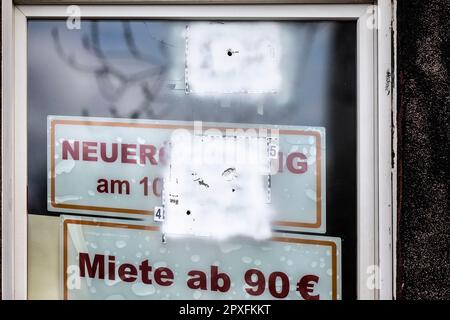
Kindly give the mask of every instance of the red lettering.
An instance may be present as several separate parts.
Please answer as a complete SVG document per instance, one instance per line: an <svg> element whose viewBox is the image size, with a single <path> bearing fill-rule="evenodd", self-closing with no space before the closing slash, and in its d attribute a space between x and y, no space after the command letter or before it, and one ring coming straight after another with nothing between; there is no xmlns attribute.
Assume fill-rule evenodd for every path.
<svg viewBox="0 0 450 320"><path fill-rule="evenodd" d="M157 162L154 157L156 153L156 147L152 145L141 145L140 148L140 163L142 164L146 164L146 160L148 159L152 165L156 165L158 163Z"/></svg>
<svg viewBox="0 0 450 320"><path fill-rule="evenodd" d="M100 279L104 279L105 269L104 271L105 263L104 255L96 255L95 254L93 263L91 263L90 259L89 254L85 253L79 253L79 260L80 276L85 278L86 274L86 268L87 270L88 276L91 278L95 278L98 270L98 278Z"/></svg>
<svg viewBox="0 0 450 320"><path fill-rule="evenodd" d="M269 285L268 283L269 290L272 296L276 298L285 298L289 293L290 286L289 283L289 279L287 275L285 273L281 272L274 272L270 274L269 279ZM281 281L281 289L278 293L277 288L277 284L276 284L278 277Z"/></svg>
<svg viewBox="0 0 450 320"><path fill-rule="evenodd" d="M106 275L109 280L115 280L116 274L116 260L115 256L108 256L107 267L105 270L105 255L95 254L92 262L88 253L79 253L79 260L80 276L93 278L104 279ZM152 267L148 260L144 260L138 265L128 263L124 263L118 266L117 273L121 281L131 283L141 279L143 284L149 285L153 282L151 277ZM173 284L174 280L174 274L172 270L166 267L158 267L154 273L154 279L155 283L161 286L169 286ZM206 289L206 274L200 272L202 278L200 287ZM229 286L229 281L224 281L224 285L220 286L218 290L225 286ZM219 274L215 276L220 279L223 279L223 275ZM198 288L188 282L188 285L194 289ZM189 274L191 277L195 273L191 271Z"/></svg>
<svg viewBox="0 0 450 320"><path fill-rule="evenodd" d="M117 184L119 194L122 194L123 190L123 187L125 187L125 192L128 196L130 193L130 183L126 180L111 180L111 193L116 193L115 188Z"/></svg>
<svg viewBox="0 0 450 320"><path fill-rule="evenodd" d="M136 164L137 162L136 158L129 158L129 156L136 156L136 144L122 144L121 147L121 159L122 163L127 163Z"/></svg>
<svg viewBox="0 0 450 320"><path fill-rule="evenodd" d="M218 267L216 266L211 266L211 290L213 291L226 292L230 289L230 282L231 284L230 277L225 273L219 273L218 271ZM220 280L222 280L222 285L218 285Z"/></svg>
<svg viewBox="0 0 450 320"><path fill-rule="evenodd" d="M304 300L318 300L320 299L320 295L310 295L314 290L314 283L318 284L319 280L319 277L314 275L307 275L302 277L298 283L298 285L297 289Z"/></svg>
<svg viewBox="0 0 450 320"><path fill-rule="evenodd" d="M65 139L62 143L62 158L63 160L67 160L68 158L68 154L69 152L73 160L79 160L79 141L75 141L74 144L73 149L72 146L71 147L70 142L66 140Z"/></svg>
<svg viewBox="0 0 450 320"><path fill-rule="evenodd" d="M109 256L108 271L109 274L108 277L109 280L115 280L115 256Z"/></svg>
<svg viewBox="0 0 450 320"><path fill-rule="evenodd" d="M173 272L169 269L164 267L160 267L155 270L155 275L154 275L156 283L162 286L170 286L173 282L174 277Z"/></svg>
<svg viewBox="0 0 450 320"><path fill-rule="evenodd" d="M81 143L82 161L98 161L100 160L107 163L113 163L117 161L124 163L136 164L138 163L144 165L148 163L152 165L158 165L158 162L163 164L167 163L164 146L158 150L154 145L120 144L120 159L119 156L119 144L117 143L86 141L73 141L72 143L67 140L62 140L62 160L72 159L75 160L80 160L80 145Z"/></svg>
<svg viewBox="0 0 450 320"><path fill-rule="evenodd" d="M152 281L149 276L150 276L150 272L152 271L152 267L149 265L149 261L148 260L144 260L139 267L139 269L142 273L142 282L145 284L151 284L152 282Z"/></svg>
<svg viewBox="0 0 450 320"><path fill-rule="evenodd" d="M188 272L188 276L193 277L187 280L187 286L191 289L196 289L207 290L207 277L205 273L201 271L195 270L193 270Z"/></svg>
<svg viewBox="0 0 450 320"><path fill-rule="evenodd" d="M112 153L110 157L107 156L106 147L106 143L100 143L100 147L101 159L106 162L109 163L115 162L117 160L118 154L118 147L117 143L112 143L111 148L112 146Z"/></svg>
<svg viewBox="0 0 450 320"><path fill-rule="evenodd" d="M265 289L265 279L264 274L260 271L256 269L251 269L246 272L244 276L246 284L252 287L253 288L247 288L245 289L247 293L254 296L257 296L262 295ZM252 276L256 276L255 280L253 279L254 277Z"/></svg>
<svg viewBox="0 0 450 320"><path fill-rule="evenodd" d="M301 174L306 172L307 170L307 162L305 161L298 161L294 162L295 159L307 160L306 156L303 153L295 152L288 155L286 160L286 164L289 171L295 174Z"/></svg>
<svg viewBox="0 0 450 320"><path fill-rule="evenodd" d="M283 152L280 151L278 154L278 172L281 173L283 172L284 165L283 160L284 162L284 156Z"/></svg>
<svg viewBox="0 0 450 320"><path fill-rule="evenodd" d="M164 165L166 164L166 159L167 161L166 156L165 147L161 147L159 150L159 154L158 152L159 158L159 162Z"/></svg>
<svg viewBox="0 0 450 320"><path fill-rule="evenodd" d="M160 197L162 194L162 179L158 177L154 179L152 184L153 194L158 197ZM158 187L159 184L159 189Z"/></svg>
<svg viewBox="0 0 450 320"><path fill-rule="evenodd" d="M136 280L137 276L137 270L135 266L131 264L125 263L120 266L118 270L118 274L121 280L125 282L133 282Z"/></svg>
<svg viewBox="0 0 450 320"><path fill-rule="evenodd" d="M97 142L83 142L83 161L97 161L97 156L92 156L89 154L93 153L96 153L96 148L90 148L93 147L97 147Z"/></svg>

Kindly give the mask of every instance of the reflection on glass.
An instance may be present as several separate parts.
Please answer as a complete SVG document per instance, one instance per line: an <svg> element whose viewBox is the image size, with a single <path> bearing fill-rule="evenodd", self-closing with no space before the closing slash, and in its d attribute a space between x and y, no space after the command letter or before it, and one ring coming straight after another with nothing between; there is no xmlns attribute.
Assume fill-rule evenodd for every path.
<svg viewBox="0 0 450 320"><path fill-rule="evenodd" d="M354 297L356 285L355 269L356 249L356 87L356 38L355 23L330 21L234 21L82 20L80 29L68 30L64 20L29 20L28 28L28 213L35 215L59 216L60 213L47 209L47 119L48 115L131 119L219 123L252 124L323 128L326 133L326 177L327 236L342 238L342 275L346 282L343 286L342 297ZM295 194L279 189L284 198L276 205L299 209L289 198L298 198ZM88 238L93 234L77 228L73 233ZM242 263L247 264L248 259L261 262L261 257L253 257L249 254ZM42 223L31 232L42 232ZM304 197L314 199L314 194L304 193ZM32 240L30 248L40 249ZM320 271L327 277L328 268ZM31 264L30 273L37 269ZM286 257L283 265L292 260ZM143 289L136 288L138 296ZM213 263L217 257L207 260ZM120 232L113 237L122 237ZM79 134L85 133L81 128Z"/></svg>

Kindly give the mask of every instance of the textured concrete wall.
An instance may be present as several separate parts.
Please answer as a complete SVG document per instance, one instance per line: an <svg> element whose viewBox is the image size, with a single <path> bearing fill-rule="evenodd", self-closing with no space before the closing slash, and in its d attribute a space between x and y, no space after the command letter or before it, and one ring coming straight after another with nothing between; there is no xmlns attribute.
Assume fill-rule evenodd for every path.
<svg viewBox="0 0 450 320"><path fill-rule="evenodd" d="M398 299L450 299L450 216L448 203L449 173L449 115L450 85L449 70L450 0L398 0L398 116L399 140L398 153L399 157L398 168L398 278Z"/></svg>
<svg viewBox="0 0 450 320"><path fill-rule="evenodd" d="M1 282L2 277L1 279L2 263L1 265L2 259L2 219L0 219L0 301L1 299L1 289L2 287ZM1 43L2 35L2 30L1 17L0 19L0 41ZM1 168L2 159L1 157L2 153L0 151L0 170ZM2 56L2 49L0 46L0 56ZM0 111L0 129L1 127L1 113ZM0 179L0 190L1 188L1 177ZM1 100L1 92L0 90L0 102ZM1 129L0 131L0 141L1 139ZM1 205L1 198L0 200L0 207ZM1 70L1 65L0 67L0 72Z"/></svg>

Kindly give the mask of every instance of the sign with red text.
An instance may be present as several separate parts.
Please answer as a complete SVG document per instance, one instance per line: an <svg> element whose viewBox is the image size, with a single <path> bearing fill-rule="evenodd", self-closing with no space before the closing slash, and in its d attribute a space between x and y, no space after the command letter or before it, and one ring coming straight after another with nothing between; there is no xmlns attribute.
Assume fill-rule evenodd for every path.
<svg viewBox="0 0 450 320"><path fill-rule="evenodd" d="M63 217L62 247L63 269L63 299L258 299L321 300L341 299L341 244L339 238L279 234L268 240L256 241L248 238L236 240L216 241L199 237L171 239L164 243L161 240L161 233L157 227L134 221Z"/></svg>
<svg viewBox="0 0 450 320"><path fill-rule="evenodd" d="M286 229L322 233L326 232L325 198L325 129L316 127L282 126L250 124L120 119L84 117L48 116L48 211L122 217L151 217L155 207L161 207L163 203L162 198L164 172L167 171L169 143L174 132L183 130L195 136L201 135L208 136L212 132L238 137L249 134L255 134L266 139L271 170L265 191L269 200L263 203L276 213L273 223Z"/></svg>

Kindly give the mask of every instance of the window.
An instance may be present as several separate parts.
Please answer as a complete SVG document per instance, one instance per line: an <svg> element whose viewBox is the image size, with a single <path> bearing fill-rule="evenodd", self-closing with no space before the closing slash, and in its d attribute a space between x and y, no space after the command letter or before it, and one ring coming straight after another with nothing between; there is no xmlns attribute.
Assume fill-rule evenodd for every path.
<svg viewBox="0 0 450 320"><path fill-rule="evenodd" d="M15 71L14 154L14 225L24 224L14 236L28 240L20 245L14 264L19 267L14 280L16 297L68 299L143 298L200 299L204 298L345 299L385 297L391 295L392 264L377 267L381 255L391 256L389 236L381 231L390 226L391 199L380 186L390 186L390 156L384 155L387 140L383 128L390 127L390 114L380 108L387 102L379 83L385 80L376 68L385 68L384 54L375 53L382 32L369 24L374 13L369 5L301 5L247 6L172 6L81 6L81 25L67 20L67 6L20 6L15 9ZM219 143L225 155L238 154L242 145L253 141L269 171L261 174L254 163L224 163L209 154ZM194 157L206 153L215 161L195 163ZM188 143L173 132L190 134ZM186 146L193 144L186 158Z"/></svg>

